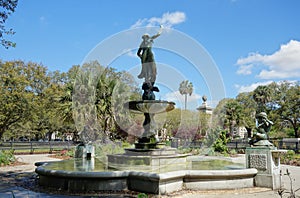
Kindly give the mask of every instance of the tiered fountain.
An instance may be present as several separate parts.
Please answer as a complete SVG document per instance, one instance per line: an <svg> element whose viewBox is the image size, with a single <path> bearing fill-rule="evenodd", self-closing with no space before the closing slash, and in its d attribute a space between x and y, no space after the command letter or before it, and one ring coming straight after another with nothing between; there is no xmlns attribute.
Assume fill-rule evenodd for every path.
<svg viewBox="0 0 300 198"><path fill-rule="evenodd" d="M37 166L36 171L39 176L39 184L45 186L53 187L67 190L71 192L76 191L84 192L95 191L114 191L131 190L141 192L156 194L164 194L183 189L197 190L216 189L227 189L253 187L254 183L254 177L257 173L257 169L244 169L240 166L237 170L220 170L214 170L215 167L208 166L213 170L203 170L203 164L198 162L206 161L198 156L191 156L177 153L176 149L167 147L160 143L155 135L156 129L154 118L155 114L172 111L176 103L167 101L155 100L154 92L160 90L155 86L156 74L156 67L151 49L153 39L157 38L161 32L151 37L147 34L142 37L143 41L138 51L138 55L142 61L142 73L137 77L145 79L142 86L143 92L142 101L130 101L123 105L131 111L144 114L145 118L143 125L144 131L133 149L126 149L124 154L107 155L107 163L103 163L94 156L93 147L86 143L78 147L76 159L72 160L47 163L36 163Z"/></svg>
<svg viewBox="0 0 300 198"><path fill-rule="evenodd" d="M154 87L154 82L144 82L142 87L144 91L143 97L143 101L130 101L125 104L125 107L134 112L140 113L144 113L145 119L143 125L144 131L141 136L135 144L135 148L131 149L125 149L125 154L108 155L108 166L111 168L115 168L127 170L129 166L135 166L136 169L147 171L148 170L159 170L164 169L168 166L168 170L173 170L186 169L188 165L186 158L189 155L183 154L177 154L175 148L165 147L163 143L160 143L156 135L157 128L154 119L154 115L160 113L167 112L173 110L175 103L166 101L156 100L153 91L154 90L158 91L158 87Z"/></svg>

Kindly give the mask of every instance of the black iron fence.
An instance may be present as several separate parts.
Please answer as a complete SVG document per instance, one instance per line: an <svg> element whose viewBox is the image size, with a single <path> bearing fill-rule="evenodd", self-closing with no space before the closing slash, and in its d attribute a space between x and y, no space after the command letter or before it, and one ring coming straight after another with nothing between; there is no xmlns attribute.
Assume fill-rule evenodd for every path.
<svg viewBox="0 0 300 198"><path fill-rule="evenodd" d="M278 149L282 149L293 150L296 152L298 152L300 151L299 146L300 148L300 143L299 139L291 138L289 139L270 139L270 143L271 141ZM203 144L203 142L201 141L192 141L188 139L184 139L175 138L171 139L171 147L176 148L181 148L179 147L186 148L201 148ZM250 147L250 145L247 140L241 139L237 140L233 140L227 143L228 148L231 149L237 149L235 150L245 149L248 147Z"/></svg>
<svg viewBox="0 0 300 198"><path fill-rule="evenodd" d="M10 141L8 142L0 142L0 150L11 150L15 152L33 153L36 151L45 151L51 153L55 151L68 150L76 146L75 145L72 141L50 141L46 142L32 141L28 142L18 141Z"/></svg>
<svg viewBox="0 0 300 198"><path fill-rule="evenodd" d="M43 150L51 153L55 151L59 151L67 149L68 150L75 147L77 145L72 141L50 141L46 142L32 141L28 142L14 141L7 142L0 142L0 150L12 150L15 152L26 152L33 153L37 151ZM282 149L293 150L296 152L300 151L299 147L300 147L299 139L290 138L292 139L269 139L278 149ZM189 139L172 138L170 141L171 148L200 148L204 145L202 141L193 141ZM227 143L228 149L237 149L235 150L245 149L251 145L245 140L239 139L241 140L233 140Z"/></svg>
<svg viewBox="0 0 300 198"><path fill-rule="evenodd" d="M202 141L192 141L188 139L172 138L171 141L171 147L174 148L180 148L178 147L187 148L201 148L203 143Z"/></svg>
<svg viewBox="0 0 300 198"><path fill-rule="evenodd" d="M294 150L295 152L299 152L299 140L294 138L287 138L285 139L270 139L270 142L279 149ZM226 145L231 149L245 149L245 148L250 146L248 142L245 140L233 140Z"/></svg>

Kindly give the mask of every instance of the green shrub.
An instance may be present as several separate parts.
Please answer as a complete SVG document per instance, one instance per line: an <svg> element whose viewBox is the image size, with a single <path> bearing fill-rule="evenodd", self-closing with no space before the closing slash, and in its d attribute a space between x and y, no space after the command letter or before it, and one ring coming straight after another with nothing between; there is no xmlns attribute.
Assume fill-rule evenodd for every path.
<svg viewBox="0 0 300 198"><path fill-rule="evenodd" d="M171 146L171 141L169 140L167 141L165 141L166 146Z"/></svg>
<svg viewBox="0 0 300 198"><path fill-rule="evenodd" d="M148 196L144 193L139 193L137 197L140 198L148 198Z"/></svg>
<svg viewBox="0 0 300 198"><path fill-rule="evenodd" d="M291 160L295 158L295 152L292 150L288 150L285 156L286 159Z"/></svg>
<svg viewBox="0 0 300 198"><path fill-rule="evenodd" d="M226 131L224 130L222 130L219 135L219 136L216 140L213 145L214 150L217 152L219 152L223 154L228 154L229 152L229 150L227 146L227 143L229 139L226 136Z"/></svg>
<svg viewBox="0 0 300 198"><path fill-rule="evenodd" d="M230 155L237 155L238 153L235 149L231 149L233 150L230 150Z"/></svg>
<svg viewBox="0 0 300 198"><path fill-rule="evenodd" d="M12 150L2 151L0 149L0 165L3 166L8 165L14 162L15 162L15 157Z"/></svg>
<svg viewBox="0 0 300 198"><path fill-rule="evenodd" d="M180 147L179 147L177 151L178 151L179 154L186 154L191 152L193 150L191 148L187 147L188 148Z"/></svg>
<svg viewBox="0 0 300 198"><path fill-rule="evenodd" d="M128 142L123 141L122 144L122 148L132 148L132 145Z"/></svg>

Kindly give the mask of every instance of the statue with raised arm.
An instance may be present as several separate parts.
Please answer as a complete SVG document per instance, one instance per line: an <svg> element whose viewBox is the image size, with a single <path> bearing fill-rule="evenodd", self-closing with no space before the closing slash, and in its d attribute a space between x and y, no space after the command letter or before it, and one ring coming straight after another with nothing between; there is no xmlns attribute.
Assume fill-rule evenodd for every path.
<svg viewBox="0 0 300 198"><path fill-rule="evenodd" d="M151 36L148 34L144 34L142 37L143 40L139 47L138 52L137 50L137 55L141 58L142 68L141 72L138 76L138 78L142 79L143 78L145 79L145 83L151 83L152 85L153 86L156 80L157 71L153 53L152 50L152 46L154 42L154 38L155 39L160 36L163 27L161 25L158 33L152 36Z"/></svg>

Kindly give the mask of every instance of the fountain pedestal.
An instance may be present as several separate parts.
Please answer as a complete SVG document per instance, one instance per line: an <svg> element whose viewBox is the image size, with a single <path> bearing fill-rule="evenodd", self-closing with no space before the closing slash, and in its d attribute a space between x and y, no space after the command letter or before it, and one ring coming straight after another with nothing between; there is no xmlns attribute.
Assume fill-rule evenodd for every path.
<svg viewBox="0 0 300 198"><path fill-rule="evenodd" d="M158 148L157 145L159 141L158 140L155 136L156 126L154 118L155 113L156 114L170 111L174 109L175 103L173 102L164 101L160 100L144 100L140 101L131 101L127 102L124 106L134 113L144 114L145 118L143 125L144 131L142 135L138 138L138 142L136 143L135 144L135 148L138 149L154 149Z"/></svg>
<svg viewBox="0 0 300 198"><path fill-rule="evenodd" d="M254 147L246 148L246 168L256 168L258 172L256 176L255 177L255 186L260 187L265 187L273 189L273 190L278 189L281 187L280 176L280 156L286 153L288 151L284 150L277 150L277 148L272 146L273 147L261 146L256 146Z"/></svg>
<svg viewBox="0 0 300 198"><path fill-rule="evenodd" d="M171 171L186 169L190 168L191 164L186 158L191 154L177 154L176 149L174 148L152 149L138 149L125 149L125 154L117 154L107 155L108 163L108 168L116 168L120 170L125 170L132 169L133 166L135 170L151 171L160 172L165 172L166 170Z"/></svg>

